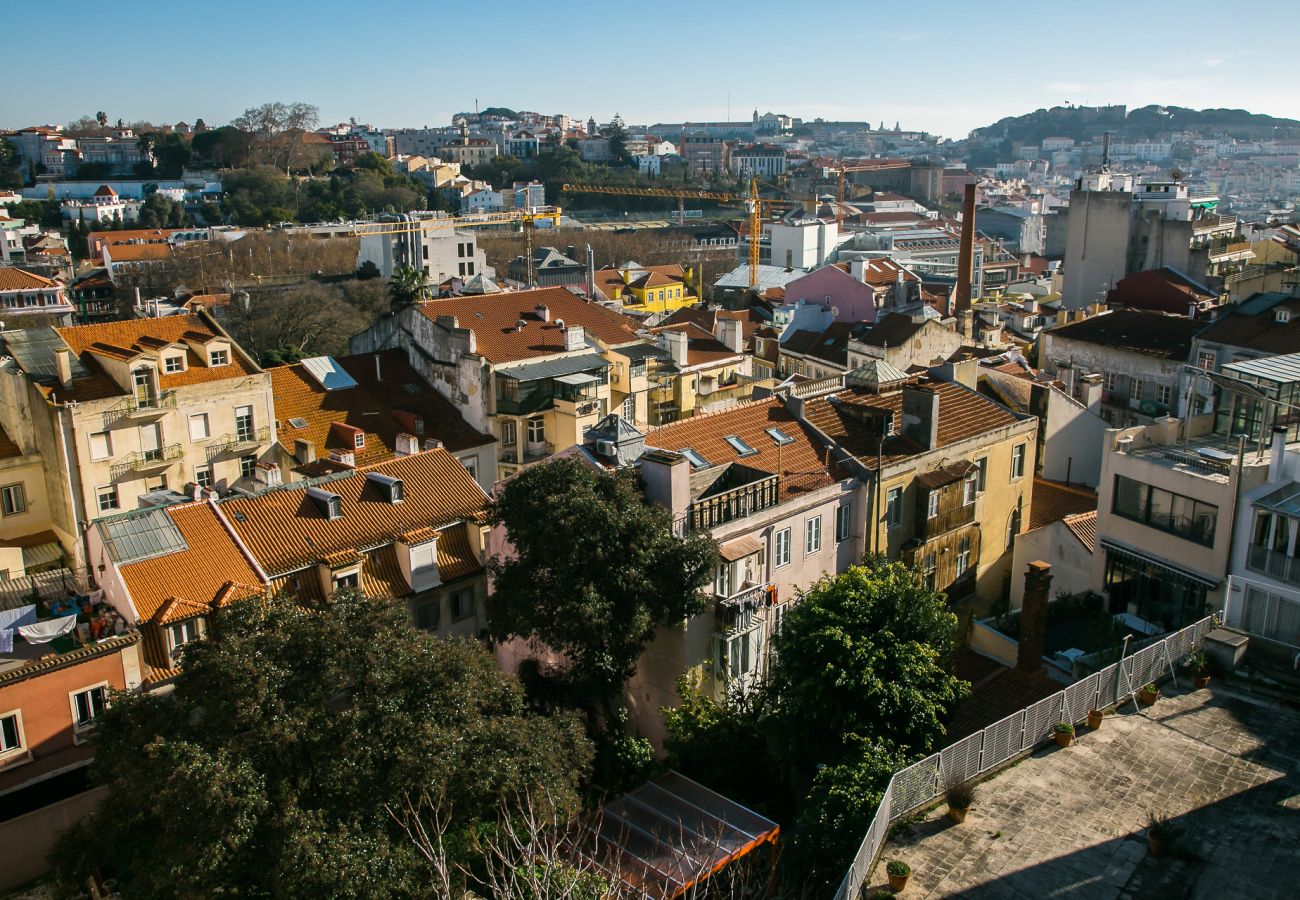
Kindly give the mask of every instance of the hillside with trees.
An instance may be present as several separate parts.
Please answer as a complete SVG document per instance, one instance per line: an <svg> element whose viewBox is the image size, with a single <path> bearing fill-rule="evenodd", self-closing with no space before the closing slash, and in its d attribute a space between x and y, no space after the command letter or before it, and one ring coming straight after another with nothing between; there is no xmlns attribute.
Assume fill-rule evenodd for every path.
<svg viewBox="0 0 1300 900"><path fill-rule="evenodd" d="M1211 109L1197 110L1183 107L1151 105L1127 111L1125 106L1089 107L1069 105L1036 110L1022 115L1005 118L970 133L970 140L1037 143L1047 137L1060 136L1082 141L1108 130L1127 139L1142 139L1173 131L1195 131L1203 133L1225 133L1240 139L1260 139L1278 137L1300 136L1300 121L1251 112L1241 109Z"/></svg>

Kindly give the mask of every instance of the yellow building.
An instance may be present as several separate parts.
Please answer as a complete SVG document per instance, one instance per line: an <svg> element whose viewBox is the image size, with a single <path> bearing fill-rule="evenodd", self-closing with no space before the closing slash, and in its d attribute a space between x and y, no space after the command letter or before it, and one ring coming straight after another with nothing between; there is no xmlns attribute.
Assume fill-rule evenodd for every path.
<svg viewBox="0 0 1300 900"><path fill-rule="evenodd" d="M602 269L595 272L595 285L597 292L609 300L618 300L626 312L646 314L669 312L698 303L698 295L694 288L694 274L692 269L674 265L642 267L632 262L620 268Z"/></svg>

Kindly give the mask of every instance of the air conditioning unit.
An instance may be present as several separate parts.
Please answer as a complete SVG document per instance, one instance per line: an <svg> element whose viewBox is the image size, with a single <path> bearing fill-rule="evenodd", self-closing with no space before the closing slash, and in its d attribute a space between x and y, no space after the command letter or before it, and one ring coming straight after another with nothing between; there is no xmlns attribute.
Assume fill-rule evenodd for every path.
<svg viewBox="0 0 1300 900"><path fill-rule="evenodd" d="M604 456L611 457L617 455L617 445L613 440L602 439L596 441L596 448L598 453Z"/></svg>

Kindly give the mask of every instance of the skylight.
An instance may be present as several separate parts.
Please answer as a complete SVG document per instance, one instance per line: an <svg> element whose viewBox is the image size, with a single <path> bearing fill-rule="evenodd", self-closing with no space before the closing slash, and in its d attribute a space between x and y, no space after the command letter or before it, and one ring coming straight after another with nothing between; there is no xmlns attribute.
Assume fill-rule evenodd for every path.
<svg viewBox="0 0 1300 900"><path fill-rule="evenodd" d="M291 426L296 429L301 429L308 426L307 420L301 417L293 417L288 420Z"/></svg>
<svg viewBox="0 0 1300 900"><path fill-rule="evenodd" d="M724 440L742 457L756 455L759 451L751 447L741 438L733 434L725 437Z"/></svg>
<svg viewBox="0 0 1300 900"><path fill-rule="evenodd" d="M777 445L782 446L793 443L794 439L777 427L766 428L766 433L775 441Z"/></svg>
<svg viewBox="0 0 1300 900"><path fill-rule="evenodd" d="M690 448L682 448L679 452L686 457L693 468L700 469L709 467L710 463L706 460L696 451Z"/></svg>
<svg viewBox="0 0 1300 900"><path fill-rule="evenodd" d="M403 390L410 395L417 395L420 391L420 386L414 383L405 383L403 386Z"/></svg>

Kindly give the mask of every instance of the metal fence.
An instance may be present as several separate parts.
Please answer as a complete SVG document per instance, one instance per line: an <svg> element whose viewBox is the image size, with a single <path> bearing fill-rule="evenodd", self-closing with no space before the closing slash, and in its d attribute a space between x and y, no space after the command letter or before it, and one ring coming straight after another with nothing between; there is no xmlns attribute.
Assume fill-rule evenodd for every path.
<svg viewBox="0 0 1300 900"><path fill-rule="evenodd" d="M1090 710L1112 707L1130 699L1141 687L1168 674L1198 647L1217 622L1213 615L1168 636L1034 704L995 723L894 774L884 792L881 801L854 860L835 895L835 900L855 900L885 844L891 823L941 797L947 785L976 777L1003 763L1031 750L1051 739L1056 722L1080 723Z"/></svg>

